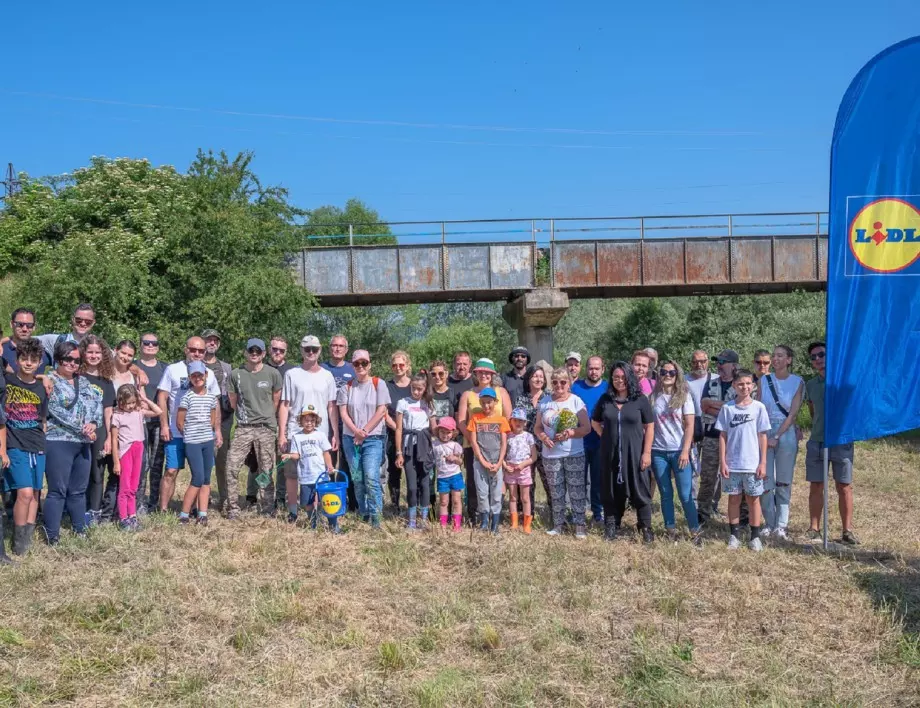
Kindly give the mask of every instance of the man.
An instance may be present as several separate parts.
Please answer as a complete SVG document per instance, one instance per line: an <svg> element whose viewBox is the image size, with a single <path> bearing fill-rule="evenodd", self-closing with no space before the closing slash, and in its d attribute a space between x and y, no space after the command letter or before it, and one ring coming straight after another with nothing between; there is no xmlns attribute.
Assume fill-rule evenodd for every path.
<svg viewBox="0 0 920 708"><path fill-rule="evenodd" d="M650 395L654 387L652 382L649 378L649 374L651 361L649 354L644 350L637 350L633 352L631 363L634 373L639 383L641 392L646 396Z"/></svg>
<svg viewBox="0 0 920 708"><path fill-rule="evenodd" d="M85 336L91 332L95 323L95 312L93 306L87 303L81 303L75 309L71 321L71 331L66 334L45 334L38 337L49 356L53 356L54 347L58 341L71 341L80 343Z"/></svg>
<svg viewBox="0 0 920 708"><path fill-rule="evenodd" d="M339 415L336 403L336 385L332 374L319 365L321 347L318 337L307 335L301 340L302 366L291 369L285 374L279 409L279 431L278 446L279 452L287 452L288 442L293 435L301 431L298 415L310 404L318 411L326 411L318 428L330 441L332 454L339 450ZM299 499L297 461L288 461L284 466L287 500Z"/></svg>
<svg viewBox="0 0 920 708"><path fill-rule="evenodd" d="M277 416L282 386L282 377L276 368L264 366L265 344L263 340L251 337L246 344L246 362L243 367L231 370L229 386L229 402L236 415L237 423L233 439L228 450L225 476L218 470L217 477L220 505L229 520L239 519L240 510L238 500L238 476L241 465L250 452L255 452L261 472L269 477L265 496L270 506L275 504L273 477L278 427Z"/></svg>
<svg viewBox="0 0 920 708"><path fill-rule="evenodd" d="M276 369L281 377L282 381L286 372L296 366L286 361L288 346L287 339L280 335L270 338L268 356L263 360L264 364ZM246 498L248 504L255 506L258 502L259 489L256 479L259 472L259 465L255 449L251 449L243 463L248 469L247 489ZM279 468L276 472L274 483L275 503L275 509L283 509L286 504L286 484L284 480L284 470Z"/></svg>
<svg viewBox="0 0 920 708"><path fill-rule="evenodd" d="M601 475L600 438L593 429L583 440L584 447L585 475L586 482L589 486L589 499L594 523L603 526L603 507L601 495ZM590 419L602 395L608 390L609 384L604 377L604 362L600 356L590 356L586 363L586 377L575 381L570 390L584 402Z"/></svg>
<svg viewBox="0 0 920 708"><path fill-rule="evenodd" d="M472 359L470 354L465 351L461 351L454 354L453 365L453 370L450 376L448 376L448 386L453 394L455 402L459 400L463 393L474 388L474 382L471 374L472 364Z"/></svg>
<svg viewBox="0 0 920 708"><path fill-rule="evenodd" d="M330 341L330 354L329 359L320 365L332 374L336 384L337 392L356 379L356 374L353 364L346 360L349 348L349 344L346 337L342 334L335 334ZM345 472L350 475L350 466L344 450L341 445L338 454L333 456L337 469ZM356 510L358 506L354 493L354 485L349 485L347 490L348 506L350 510ZM341 442L343 433L341 419L337 433Z"/></svg>
<svg viewBox="0 0 920 708"><path fill-rule="evenodd" d="M659 357L656 349L647 346L643 351L649 356L649 368L647 377L651 381L653 389L657 378L657 369Z"/></svg>
<svg viewBox="0 0 920 708"><path fill-rule="evenodd" d="M165 448L166 472L161 482L159 504L160 511L165 512L174 494L177 474L185 465L185 453L184 442L176 423L179 405L183 396L190 388L188 364L194 361L203 361L206 351L204 338L193 336L187 340L184 360L167 366L158 385L157 404L162 410L160 417L160 436ZM220 389L212 370L208 369L206 376L206 388L209 395L220 396Z"/></svg>
<svg viewBox="0 0 920 708"><path fill-rule="evenodd" d="M139 516L146 514L148 507L153 507L158 504L164 461L164 449L160 437L160 417L147 418L143 465L137 492L137 512ZM140 338L141 351L140 358L134 363L147 375L148 383L143 387L147 398L154 403L157 399L158 385L166 368L166 364L158 359L160 345L158 334L151 332L144 332ZM149 478L149 500L145 497Z"/></svg>
<svg viewBox="0 0 920 708"><path fill-rule="evenodd" d="M569 375L571 382L574 383L580 377L582 357L580 353L572 351L566 355L565 362L565 367Z"/></svg>
<svg viewBox="0 0 920 708"><path fill-rule="evenodd" d="M715 428L714 423L724 403L735 399L735 390L732 383L739 361L737 353L732 350L722 350L715 359L718 367L718 377L708 376L701 401L704 426L704 438L701 444L700 465L700 483L697 502L697 507L701 525L707 523L713 514L718 514L718 503L721 496L721 484L719 442L720 432Z"/></svg>
<svg viewBox="0 0 920 708"><path fill-rule="evenodd" d="M3 344L2 349L3 369L15 374L18 369L16 350L18 345L31 338L35 327L35 312L26 308L19 308L12 313L10 322L11 328L11 338ZM43 348L42 359L37 369L37 374L43 374L46 368L53 365L51 357Z"/></svg>
<svg viewBox="0 0 920 708"><path fill-rule="evenodd" d="M524 377L531 360L531 356L527 348L522 346L518 346L513 348L508 358L512 368L506 373L503 382L505 388L508 392L512 405L516 405L517 399L524 394Z"/></svg>
<svg viewBox="0 0 920 708"><path fill-rule="evenodd" d="M806 479L810 484L809 498L810 520L809 541L821 539L820 525L823 512L824 480L823 472L824 404L826 365L826 348L824 342L814 342L808 346L809 357L816 375L806 383L806 398L812 418L811 434L806 446ZM854 447L852 443L827 448L829 461L838 495L838 506L843 530L842 541L849 545L857 545L861 542L852 531L853 501L852 479L854 455Z"/></svg>
<svg viewBox="0 0 920 708"><path fill-rule="evenodd" d="M703 350L695 350L692 355L687 380L689 391L694 404L694 428L695 440L693 446L696 453L691 460L693 465L694 471L691 482L691 492L694 499L698 498L700 471L700 442L697 436L703 429L703 417L701 403L705 388L709 378L709 365L710 361L708 353Z"/></svg>
<svg viewBox="0 0 920 708"><path fill-rule="evenodd" d="M233 412L229 399L229 379L231 371L230 363L217 359L217 353L221 346L221 337L216 329L205 329L200 335L204 339L206 352L202 362L213 373L220 392L218 401L221 415L221 430L222 446L216 450L215 463L215 472L218 485L219 499L226 499L226 487L221 484L221 480L226 480L226 472L227 458L233 426Z"/></svg>
<svg viewBox="0 0 920 708"><path fill-rule="evenodd" d="M283 379L284 375L289 369L294 368L294 365L286 361L286 356L288 349L288 344L286 340L283 336L277 335L270 338L268 356L264 361L264 363L276 369Z"/></svg>

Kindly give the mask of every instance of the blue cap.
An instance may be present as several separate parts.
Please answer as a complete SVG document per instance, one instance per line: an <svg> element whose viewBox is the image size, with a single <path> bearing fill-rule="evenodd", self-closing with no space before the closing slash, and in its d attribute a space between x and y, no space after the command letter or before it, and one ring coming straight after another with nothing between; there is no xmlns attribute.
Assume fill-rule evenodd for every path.
<svg viewBox="0 0 920 708"><path fill-rule="evenodd" d="M259 349L263 352L267 350L263 340L258 338L249 338L246 344L246 349L247 351L252 348L255 347Z"/></svg>
<svg viewBox="0 0 920 708"><path fill-rule="evenodd" d="M206 375L207 369L203 362L199 360L188 362L188 374L191 375L196 373Z"/></svg>
<svg viewBox="0 0 920 708"><path fill-rule="evenodd" d="M525 409L518 407L519 408L514 408L511 414L510 419L515 420L527 421L527 414Z"/></svg>
<svg viewBox="0 0 920 708"><path fill-rule="evenodd" d="M478 394L480 398L486 397L490 397L497 400L497 395L495 390L491 387L487 387Z"/></svg>

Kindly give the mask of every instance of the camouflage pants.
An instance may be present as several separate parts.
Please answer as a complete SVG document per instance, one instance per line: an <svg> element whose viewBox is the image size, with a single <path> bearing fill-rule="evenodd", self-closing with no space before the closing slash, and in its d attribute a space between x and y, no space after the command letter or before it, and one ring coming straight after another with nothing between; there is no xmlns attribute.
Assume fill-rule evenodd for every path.
<svg viewBox="0 0 920 708"><path fill-rule="evenodd" d="M239 472L250 450L254 448L260 471L268 473L270 478L269 486L265 491L265 499L274 500L272 473L275 463L275 453L277 441L277 433L268 427L256 425L250 426L238 425L228 450L226 469L222 476L219 470L217 477L220 503L226 513L239 512L238 487Z"/></svg>
<svg viewBox="0 0 920 708"><path fill-rule="evenodd" d="M719 437L705 437L701 443L699 488L697 496L697 508L701 523L707 522L717 507L721 496L721 483L719 449Z"/></svg>

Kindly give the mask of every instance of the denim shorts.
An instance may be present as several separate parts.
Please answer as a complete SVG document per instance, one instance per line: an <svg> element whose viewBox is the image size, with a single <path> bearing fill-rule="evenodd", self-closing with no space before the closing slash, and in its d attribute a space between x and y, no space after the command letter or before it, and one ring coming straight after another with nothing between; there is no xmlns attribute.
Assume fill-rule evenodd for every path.
<svg viewBox="0 0 920 708"><path fill-rule="evenodd" d="M755 472L737 472L731 471L728 481L722 478L722 491L727 495L739 495L743 493L748 496L757 497L761 496L764 492L764 480L757 478Z"/></svg>
<svg viewBox="0 0 920 708"><path fill-rule="evenodd" d="M174 436L170 441L163 443L165 453L166 469L182 470L185 466L186 460L184 439L180 437Z"/></svg>
<svg viewBox="0 0 920 708"><path fill-rule="evenodd" d="M437 479L437 492L440 494L446 494L455 491L463 491L465 487L462 473L458 473L449 477Z"/></svg>
<svg viewBox="0 0 920 708"><path fill-rule="evenodd" d="M29 489L42 490L45 472L45 455L41 453L32 453L17 449L8 449L8 455L10 462L10 466L3 470L4 492L19 489Z"/></svg>

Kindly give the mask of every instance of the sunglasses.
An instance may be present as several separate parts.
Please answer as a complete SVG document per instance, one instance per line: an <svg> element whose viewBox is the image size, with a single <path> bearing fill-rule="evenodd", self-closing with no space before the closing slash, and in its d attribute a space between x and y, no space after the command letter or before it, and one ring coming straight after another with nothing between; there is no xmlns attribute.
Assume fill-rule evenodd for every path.
<svg viewBox="0 0 920 708"><path fill-rule="evenodd" d="M442 378L446 376L446 372L441 371L437 371L435 372L431 372L431 376L435 377Z"/></svg>
<svg viewBox="0 0 920 708"><path fill-rule="evenodd" d="M142 340L142 342L141 342L143 346L159 346L159 342L156 340Z"/></svg>
<svg viewBox="0 0 920 708"><path fill-rule="evenodd" d="M552 386L555 387L564 387L568 385L570 383L567 381L552 381Z"/></svg>
<svg viewBox="0 0 920 708"><path fill-rule="evenodd" d="M355 368L365 368L369 366L371 362L367 361L356 361L352 363Z"/></svg>
<svg viewBox="0 0 920 708"><path fill-rule="evenodd" d="M188 352L191 353L200 354L204 354L206 350L203 348L201 348L187 347Z"/></svg>
<svg viewBox="0 0 920 708"><path fill-rule="evenodd" d="M78 357L65 357L60 360L62 364L69 364L75 366L79 366L82 360Z"/></svg>
<svg viewBox="0 0 920 708"><path fill-rule="evenodd" d="M512 357L515 359L527 359L527 356L523 354L516 354Z"/></svg>
<svg viewBox="0 0 920 708"><path fill-rule="evenodd" d="M247 350L247 354L253 355L262 354L263 350L256 347L252 347Z"/></svg>
<svg viewBox="0 0 920 708"><path fill-rule="evenodd" d="M754 363L758 366L767 366L771 365L771 360L767 359L768 360L758 360Z"/></svg>
<svg viewBox="0 0 920 708"><path fill-rule="evenodd" d="M271 347L271 351L272 353L281 354L285 354L287 350L286 348Z"/></svg>
<svg viewBox="0 0 920 708"><path fill-rule="evenodd" d="M23 322L19 322L13 321L12 326L26 329L31 330L35 328L35 323Z"/></svg>
<svg viewBox="0 0 920 708"><path fill-rule="evenodd" d="M669 370L663 369L659 371L659 375L663 378L669 378L676 377L677 373L676 370Z"/></svg>
<svg viewBox="0 0 920 708"><path fill-rule="evenodd" d="M727 363L736 363L723 359L717 359L717 364L719 365L723 365Z"/></svg>
<svg viewBox="0 0 920 708"><path fill-rule="evenodd" d="M309 346L307 347L303 347L302 350L303 352L313 354L317 353L321 350L320 349L319 347Z"/></svg>
<svg viewBox="0 0 920 708"><path fill-rule="evenodd" d="M77 317L72 318L76 324L83 326L90 326L94 324L94 319L88 319Z"/></svg>
<svg viewBox="0 0 920 708"><path fill-rule="evenodd" d="M824 359L826 356L826 352L816 352L818 353L811 354L809 358L811 359L809 360L815 361L819 359Z"/></svg>

